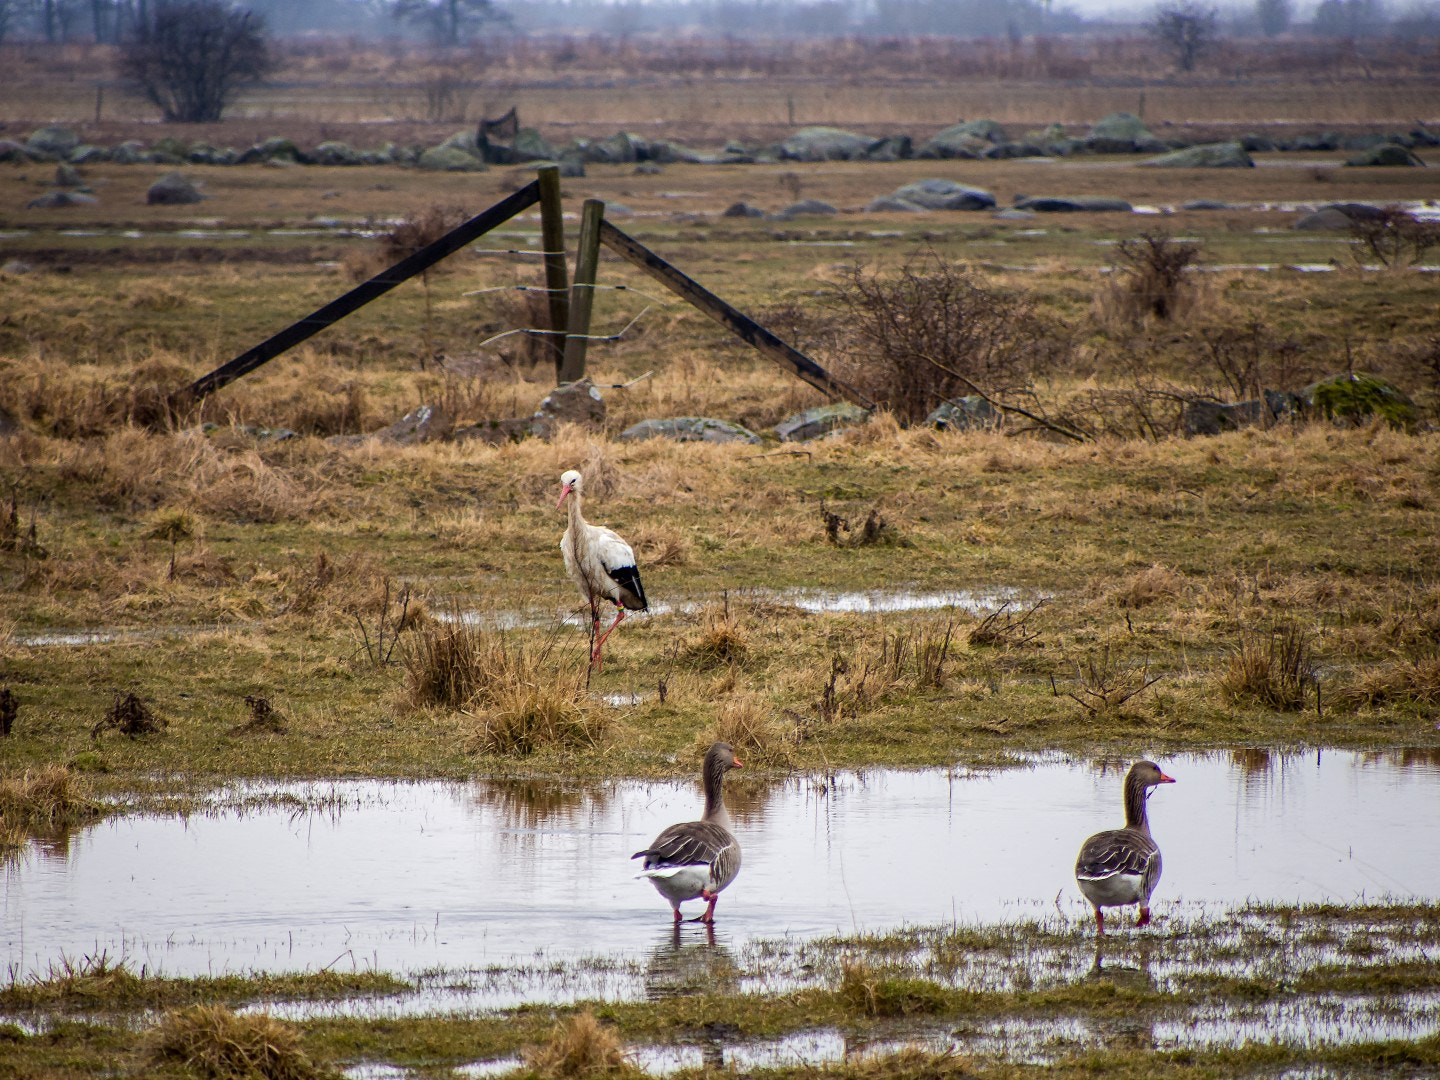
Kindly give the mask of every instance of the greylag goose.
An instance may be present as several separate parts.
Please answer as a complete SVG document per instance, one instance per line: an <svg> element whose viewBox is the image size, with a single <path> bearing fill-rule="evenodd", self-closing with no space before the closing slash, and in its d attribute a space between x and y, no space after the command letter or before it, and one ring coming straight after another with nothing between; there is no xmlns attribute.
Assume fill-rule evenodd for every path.
<svg viewBox="0 0 1440 1080"><path fill-rule="evenodd" d="M568 470L560 476L561 488L557 509L572 495L568 511L568 525L560 544L566 570L591 610L591 667L600 666L603 643L623 619L627 610L644 611L648 606L632 547L612 529L587 523L582 516L582 477L578 471ZM599 634L599 602L607 600L616 605L615 620L603 635Z"/></svg>
<svg viewBox="0 0 1440 1080"><path fill-rule="evenodd" d="M1138 927L1150 922L1149 900L1160 879L1162 868L1161 852L1150 834L1146 808L1148 798L1156 785L1176 782L1153 762L1143 759L1132 766L1124 780L1125 827L1120 829L1103 831L1089 837L1081 847L1075 868L1076 881L1081 892L1094 907L1098 933L1104 934L1103 907L1139 904Z"/></svg>
<svg viewBox="0 0 1440 1080"><path fill-rule="evenodd" d="M655 887L671 904L676 925L681 921L680 903L700 897L708 902L705 911L698 921L713 925L717 897L737 876L741 863L740 845L731 831L731 822L723 801L723 781L727 770L743 767L731 746L717 741L706 753L702 769L705 803L700 820L673 825L662 831L647 848L635 853L632 858L644 858L643 869L638 877L649 878Z"/></svg>

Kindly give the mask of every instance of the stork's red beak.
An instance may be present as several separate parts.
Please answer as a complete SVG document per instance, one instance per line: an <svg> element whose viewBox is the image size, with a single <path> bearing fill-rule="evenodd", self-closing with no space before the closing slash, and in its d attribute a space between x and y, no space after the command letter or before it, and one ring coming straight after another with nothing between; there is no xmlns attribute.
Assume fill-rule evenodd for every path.
<svg viewBox="0 0 1440 1080"><path fill-rule="evenodd" d="M1158 783L1174 783L1176 782L1175 778L1161 772Z"/></svg>
<svg viewBox="0 0 1440 1080"><path fill-rule="evenodd" d="M572 489L571 485L567 484L562 486L562 490L556 505L557 509L562 505L566 497L570 494Z"/></svg>

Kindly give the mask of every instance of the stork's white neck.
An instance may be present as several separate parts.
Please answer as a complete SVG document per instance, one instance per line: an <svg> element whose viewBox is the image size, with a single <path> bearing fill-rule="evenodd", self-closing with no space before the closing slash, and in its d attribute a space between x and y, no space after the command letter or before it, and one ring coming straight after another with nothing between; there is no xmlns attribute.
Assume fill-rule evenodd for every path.
<svg viewBox="0 0 1440 1080"><path fill-rule="evenodd" d="M567 502L568 519L570 528L579 531L586 523L582 515L581 496L581 491L578 486L571 489Z"/></svg>

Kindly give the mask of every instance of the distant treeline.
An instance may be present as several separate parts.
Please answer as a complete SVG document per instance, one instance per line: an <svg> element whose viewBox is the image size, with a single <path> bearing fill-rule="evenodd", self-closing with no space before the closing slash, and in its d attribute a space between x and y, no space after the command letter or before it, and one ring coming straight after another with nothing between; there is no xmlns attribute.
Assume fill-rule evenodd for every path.
<svg viewBox="0 0 1440 1080"><path fill-rule="evenodd" d="M402 38L423 39L439 26L461 27L467 39L558 33L623 37L659 33L743 38L747 36L932 36L1017 39L1040 35L1112 35L1142 28L1164 0L1131 0L1129 16L1088 17L1056 0L522 0L253 0L237 3L263 16L270 31L283 38L317 33L364 39ZM1440 0L1407 0L1388 6L1381 0L1322 0L1302 12L1293 0L1243 0L1218 7L1221 34L1234 37L1309 36L1343 40L1390 35L1408 39L1440 37ZM113 43L136 31L163 0L0 0L0 40Z"/></svg>

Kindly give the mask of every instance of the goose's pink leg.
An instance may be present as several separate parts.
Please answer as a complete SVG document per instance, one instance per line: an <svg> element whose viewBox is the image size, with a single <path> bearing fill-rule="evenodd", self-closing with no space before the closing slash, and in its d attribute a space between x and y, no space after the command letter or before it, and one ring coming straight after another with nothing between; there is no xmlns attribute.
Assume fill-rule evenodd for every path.
<svg viewBox="0 0 1440 1080"><path fill-rule="evenodd" d="M1148 907L1141 907L1136 926L1144 926L1149 924L1151 920L1151 914Z"/></svg>
<svg viewBox="0 0 1440 1080"><path fill-rule="evenodd" d="M1102 911L1099 907L1095 907L1095 916L1097 927L1097 933L1103 936L1104 930L1104 923Z"/></svg>

